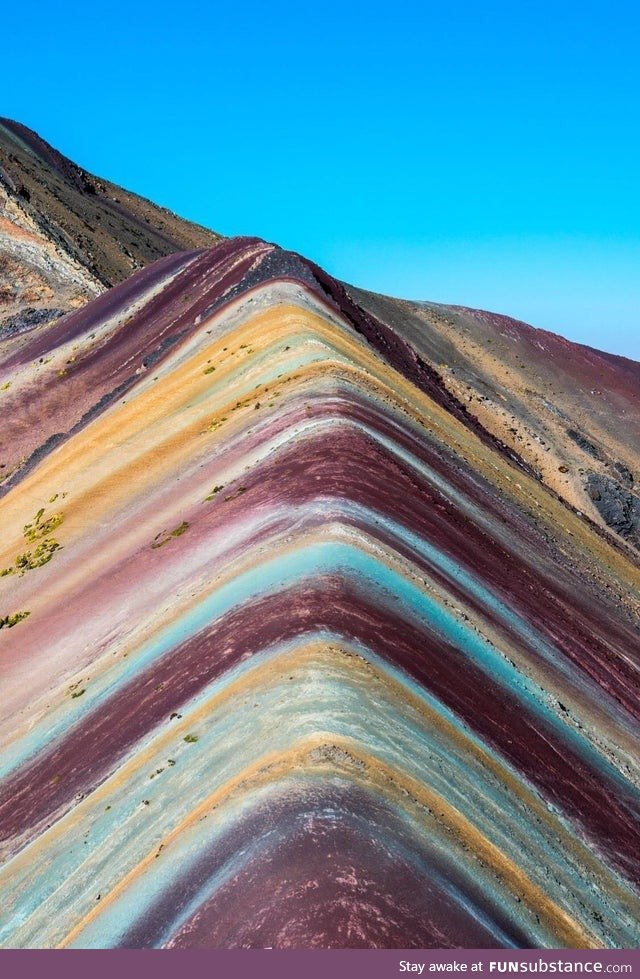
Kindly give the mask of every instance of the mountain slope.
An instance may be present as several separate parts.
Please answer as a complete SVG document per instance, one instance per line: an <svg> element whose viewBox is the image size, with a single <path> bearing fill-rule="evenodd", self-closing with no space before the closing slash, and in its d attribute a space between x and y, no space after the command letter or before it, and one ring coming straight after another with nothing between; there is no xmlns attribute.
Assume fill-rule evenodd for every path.
<svg viewBox="0 0 640 979"><path fill-rule="evenodd" d="M449 399L479 420L480 426L519 458L567 503L635 549L640 546L640 494L636 485L640 442L640 364L584 347L497 314L431 303L406 302L347 287L352 301L403 338ZM63 314L78 309L105 290L161 256L212 246L220 237L82 170L26 127L6 119L0 121L0 337L8 338L38 327L46 328ZM5 449L0 478L28 458ZM32 431L33 444L42 432Z"/></svg>
<svg viewBox="0 0 640 979"><path fill-rule="evenodd" d="M485 312L430 303L410 303L349 288L354 299L400 333L425 361L437 369L447 390L469 408L489 431L520 455L539 475L542 480L573 507L584 512L636 548L640 545L640 499L636 485L640 452L640 363L586 347L503 316Z"/></svg>
<svg viewBox="0 0 640 979"><path fill-rule="evenodd" d="M0 552L0 665L3 681L0 830L4 911L0 940L5 946L334 947L632 947L637 944L640 873L638 563L634 553L575 512L539 481L532 465L488 429L423 355L409 318L397 323L304 259L257 239L234 239L207 250L164 258L52 327L15 336L1 347L0 382L8 434Z"/></svg>
<svg viewBox="0 0 640 979"><path fill-rule="evenodd" d="M0 119L0 336L55 319L61 314L77 308L106 288L123 280L135 270L173 252L212 246L221 237L79 168L25 126L7 119Z"/></svg>

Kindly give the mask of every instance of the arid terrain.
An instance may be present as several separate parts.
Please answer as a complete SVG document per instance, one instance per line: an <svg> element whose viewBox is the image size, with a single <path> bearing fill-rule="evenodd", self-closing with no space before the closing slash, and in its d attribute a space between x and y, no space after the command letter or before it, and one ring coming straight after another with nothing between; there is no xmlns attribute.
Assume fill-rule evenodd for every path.
<svg viewBox="0 0 640 979"><path fill-rule="evenodd" d="M221 238L83 172L22 127L5 121L0 129L3 291L0 361L1 446L0 645L3 709L0 719L0 945L7 947L334 948L634 948L640 939L639 555L640 364L581 346L497 314L379 296L339 282L306 258L257 238Z"/></svg>

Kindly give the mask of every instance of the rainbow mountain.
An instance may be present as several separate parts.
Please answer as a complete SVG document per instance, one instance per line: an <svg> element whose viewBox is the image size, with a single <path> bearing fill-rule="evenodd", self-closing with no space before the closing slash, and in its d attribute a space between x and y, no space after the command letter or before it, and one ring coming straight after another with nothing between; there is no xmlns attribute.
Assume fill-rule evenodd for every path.
<svg viewBox="0 0 640 979"><path fill-rule="evenodd" d="M446 378L432 351L472 323L503 330L478 313L403 305L348 288L305 259L258 239L241 238L163 257L52 324L7 335L0 350L0 393L3 424L0 565L0 662L3 710L0 720L0 945L7 947L476 947L634 947L639 939L640 830L638 783L639 569L632 533L620 535L545 480L534 460L485 423L467 381ZM623 454L630 479L640 366L603 354L599 397L624 404L629 424L615 446L599 431L601 465ZM536 334L550 346L545 357L576 404L596 353ZM533 339L516 323L522 359Z"/></svg>

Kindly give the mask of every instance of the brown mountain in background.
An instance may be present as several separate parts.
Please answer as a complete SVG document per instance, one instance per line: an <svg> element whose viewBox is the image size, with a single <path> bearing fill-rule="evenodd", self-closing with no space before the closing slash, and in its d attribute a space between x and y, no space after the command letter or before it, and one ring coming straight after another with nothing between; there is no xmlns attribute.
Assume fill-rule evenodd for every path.
<svg viewBox="0 0 640 979"><path fill-rule="evenodd" d="M0 338L49 321L84 304L109 287L128 277L133 271L173 252L210 247L220 240L220 235L178 217L167 210L81 169L22 124L0 118Z"/></svg>
<svg viewBox="0 0 640 979"><path fill-rule="evenodd" d="M353 299L363 308L402 335L410 345L416 357L437 372L439 382L482 426L530 466L538 478L581 514L610 529L632 546L640 548L640 498L638 494L638 460L640 456L640 363L569 341L562 337L502 315L455 306L412 302L377 295L349 287Z"/></svg>

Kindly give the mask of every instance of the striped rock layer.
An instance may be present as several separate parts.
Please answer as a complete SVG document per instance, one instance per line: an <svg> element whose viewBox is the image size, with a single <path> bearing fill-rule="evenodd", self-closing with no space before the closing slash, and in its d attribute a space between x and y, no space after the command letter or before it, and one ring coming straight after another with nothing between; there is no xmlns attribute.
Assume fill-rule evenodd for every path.
<svg viewBox="0 0 640 979"><path fill-rule="evenodd" d="M233 239L212 249L166 257L47 329L15 335L3 344L0 362L3 495L0 505L0 661L3 711L0 720L0 944L12 947L626 947L637 945L640 872L638 769L638 567L632 554L543 486L530 466L484 428L442 384L404 335L357 304L342 286L302 259L256 239Z"/></svg>

